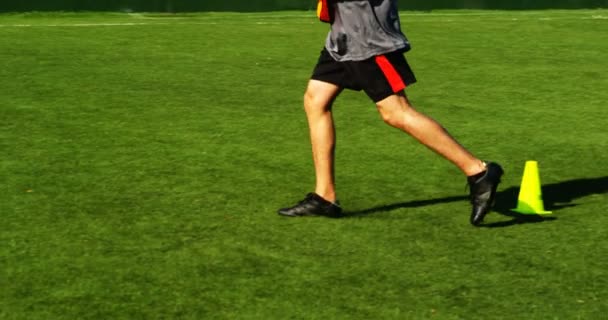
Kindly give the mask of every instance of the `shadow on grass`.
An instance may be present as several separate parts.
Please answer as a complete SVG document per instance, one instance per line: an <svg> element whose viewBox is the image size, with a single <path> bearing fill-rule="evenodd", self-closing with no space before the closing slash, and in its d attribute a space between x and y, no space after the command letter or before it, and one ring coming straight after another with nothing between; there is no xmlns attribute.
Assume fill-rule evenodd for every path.
<svg viewBox="0 0 608 320"><path fill-rule="evenodd" d="M577 206L577 204L572 203L575 199L594 194L599 194L608 193L608 176L605 177L573 180L552 184L542 186L543 198L546 210L551 211L558 211L564 208ZM496 196L496 202L493 211L513 219L482 225L482 227L492 228L505 227L519 224L532 223L536 223L556 220L557 217L536 215L526 215L517 213L511 210L516 206L519 191L519 187L513 187L498 192ZM468 201L468 196L454 196L449 197L425 200L417 200L386 205L355 211L347 212L345 217L358 217L401 209L408 208L413 208L437 204L464 201Z"/></svg>

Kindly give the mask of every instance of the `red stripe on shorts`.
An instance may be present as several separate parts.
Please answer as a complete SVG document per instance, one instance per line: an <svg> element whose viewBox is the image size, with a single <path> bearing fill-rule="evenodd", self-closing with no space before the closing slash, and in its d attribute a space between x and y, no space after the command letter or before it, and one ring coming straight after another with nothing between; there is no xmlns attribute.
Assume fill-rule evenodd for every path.
<svg viewBox="0 0 608 320"><path fill-rule="evenodd" d="M383 55L375 57L376 62L382 71L392 88L393 92L397 93L405 89L407 86L397 71L387 58Z"/></svg>

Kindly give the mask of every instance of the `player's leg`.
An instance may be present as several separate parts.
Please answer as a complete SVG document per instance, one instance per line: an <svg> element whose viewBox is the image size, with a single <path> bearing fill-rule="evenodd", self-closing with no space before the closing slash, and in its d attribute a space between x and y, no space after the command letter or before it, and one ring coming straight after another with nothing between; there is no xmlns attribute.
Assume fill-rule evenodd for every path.
<svg viewBox="0 0 608 320"><path fill-rule="evenodd" d="M407 98L406 94L402 92L390 96L376 103L376 105L383 119L386 123L407 133L429 148L455 164L466 176L473 176L485 171L485 167L484 162L474 156L453 138L441 125L431 118L415 110Z"/></svg>
<svg viewBox="0 0 608 320"><path fill-rule="evenodd" d="M304 95L304 106L308 122L316 179L315 192L307 195L305 199L293 206L278 210L280 215L293 217L314 215L339 216L342 210L336 202L334 171L335 130L332 113L332 105L335 99L347 84L344 80L348 78L344 64L333 59L326 49L323 49L320 55Z"/></svg>
<svg viewBox="0 0 608 320"><path fill-rule="evenodd" d="M369 74L369 77L359 77L365 80L365 91L375 103L382 117L386 123L407 133L429 148L453 163L467 176L470 189L470 197L473 205L470 222L476 226L481 223L493 204L496 190L503 172L502 168L496 163L487 164L476 157L459 143L435 120L417 111L409 101L404 91L407 85L415 82L416 80L404 56L398 52L394 52L377 57L359 65L357 69L360 74Z"/></svg>
<svg viewBox="0 0 608 320"><path fill-rule="evenodd" d="M503 173L502 167L495 163L487 164L473 155L453 138L441 125L431 118L415 110L406 97L405 93L398 93L390 96L376 103L379 112L386 123L407 133L429 148L453 163L467 176L470 189L470 199L473 206L470 218L471 225L479 225L492 207L498 184Z"/></svg>
<svg viewBox="0 0 608 320"><path fill-rule="evenodd" d="M310 138L314 163L316 180L315 192L307 195L305 199L291 207L281 209L277 212L281 215L292 217L318 215L339 217L341 209L336 202L334 171L335 130L331 108L334 100L342 90L338 85L313 79L309 81L304 97L304 106L308 122Z"/></svg>
<svg viewBox="0 0 608 320"><path fill-rule="evenodd" d="M336 198L334 170L335 130L331 108L335 99L341 90L337 85L315 80L310 80L304 96L304 106L308 122L316 178L315 193L328 201L335 202Z"/></svg>

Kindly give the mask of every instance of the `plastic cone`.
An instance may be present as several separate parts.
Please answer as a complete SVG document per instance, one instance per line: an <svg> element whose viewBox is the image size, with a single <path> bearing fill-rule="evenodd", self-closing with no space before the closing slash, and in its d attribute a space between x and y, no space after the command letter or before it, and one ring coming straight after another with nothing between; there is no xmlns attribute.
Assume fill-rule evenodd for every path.
<svg viewBox="0 0 608 320"><path fill-rule="evenodd" d="M552 212L544 210L544 205L542 197L540 177L538 169L538 163L535 161L527 161L525 165L521 186L518 198L517 208L512 210L516 212L524 214L549 214Z"/></svg>

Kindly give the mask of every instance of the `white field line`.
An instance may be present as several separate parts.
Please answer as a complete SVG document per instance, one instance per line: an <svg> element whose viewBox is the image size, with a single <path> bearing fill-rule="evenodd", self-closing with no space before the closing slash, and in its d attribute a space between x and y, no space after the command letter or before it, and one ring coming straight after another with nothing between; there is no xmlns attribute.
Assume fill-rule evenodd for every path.
<svg viewBox="0 0 608 320"><path fill-rule="evenodd" d="M418 19L410 20L410 22L454 22L459 20L450 19L453 18L467 16L473 18L483 18L478 20L484 20L483 17L492 17L491 21L525 21L536 20L541 21L564 20L608 20L608 16L604 15L577 16L573 17L568 15L542 16L535 12L527 13L507 14L499 12L495 13L490 12L488 13L405 13L399 14L403 17L439 17L436 19ZM34 27L99 27L132 26L167 25L216 25L220 22L212 21L185 21L182 19L204 19L206 18L190 17L186 18L176 17L150 17L131 15L136 19L145 19L150 22L137 22L73 23L47 24L0 24L0 28L7 27L19 28ZM252 15L244 17L255 19L252 23L260 25L270 25L293 24L293 21L277 21L273 18L305 18L309 19L315 17L311 15L286 15L258 16ZM304 22L307 24L317 23L313 20ZM271 20L264 20L271 18ZM150 20L157 20L153 22ZM177 19L181 20L175 21Z"/></svg>
<svg viewBox="0 0 608 320"><path fill-rule="evenodd" d="M108 26L130 26L145 25L149 25L152 23L76 23L72 24L24 24L0 25L0 27L87 27ZM154 23L157 24L165 24L163 23Z"/></svg>
<svg viewBox="0 0 608 320"><path fill-rule="evenodd" d="M177 23L161 22L151 22L149 23L143 22L139 23L76 23L70 24L66 23L62 24L8 24L4 25L0 24L0 28L5 27L21 27L26 28L49 27L103 27L126 26L140 26L163 25L217 25L217 22L193 22L187 23L181 22Z"/></svg>
<svg viewBox="0 0 608 320"><path fill-rule="evenodd" d="M469 12L413 12L401 11L399 16L426 16L430 17L459 16L531 16L543 16L546 14L541 11L517 11L511 12L501 11ZM315 13L303 14L272 14L256 13L252 14L244 13L237 13L238 17L263 19L284 18L315 18ZM201 18L203 16L190 15L192 16L179 16L175 17L167 16L152 16L136 13L132 13L128 16L139 19L178 19ZM589 10L585 11L576 11L575 14L579 16L586 14L592 15L599 13L595 10ZM568 11L557 11L553 14L556 15L565 16L569 14ZM216 13L212 13L209 17L214 17ZM602 12L606 12L606 10L601 10Z"/></svg>

